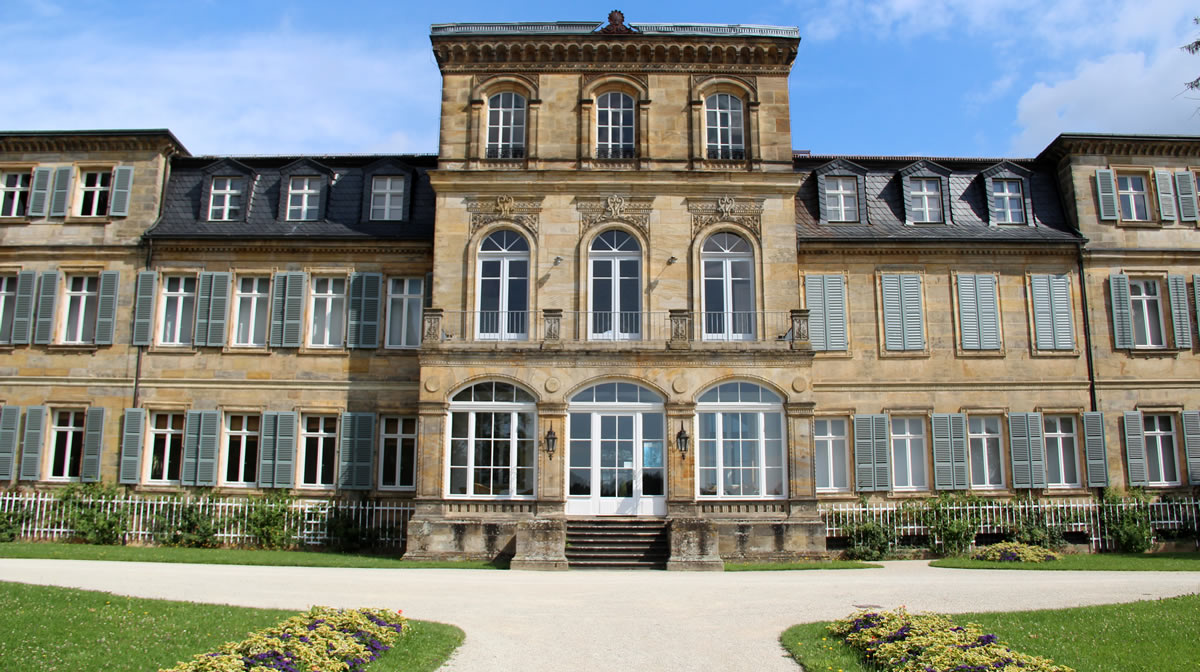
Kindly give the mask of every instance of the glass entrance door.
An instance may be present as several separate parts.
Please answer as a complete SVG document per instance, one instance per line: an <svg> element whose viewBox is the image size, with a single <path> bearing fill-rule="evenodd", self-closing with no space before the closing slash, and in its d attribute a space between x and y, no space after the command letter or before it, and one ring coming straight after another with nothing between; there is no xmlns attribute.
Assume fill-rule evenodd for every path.
<svg viewBox="0 0 1200 672"><path fill-rule="evenodd" d="M659 413L615 412L594 412L590 413L570 413L569 492L567 511L569 515L666 515L663 416Z"/></svg>

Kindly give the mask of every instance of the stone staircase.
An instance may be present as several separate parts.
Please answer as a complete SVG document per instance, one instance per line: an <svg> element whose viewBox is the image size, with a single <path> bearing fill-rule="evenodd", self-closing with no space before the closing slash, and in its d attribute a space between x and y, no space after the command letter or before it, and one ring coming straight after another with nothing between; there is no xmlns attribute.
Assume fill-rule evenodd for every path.
<svg viewBox="0 0 1200 672"><path fill-rule="evenodd" d="M630 518L593 518L589 519L571 519L567 521L567 540L565 553L570 569L596 568L603 569L665 569L670 552L667 521L660 519Z"/></svg>

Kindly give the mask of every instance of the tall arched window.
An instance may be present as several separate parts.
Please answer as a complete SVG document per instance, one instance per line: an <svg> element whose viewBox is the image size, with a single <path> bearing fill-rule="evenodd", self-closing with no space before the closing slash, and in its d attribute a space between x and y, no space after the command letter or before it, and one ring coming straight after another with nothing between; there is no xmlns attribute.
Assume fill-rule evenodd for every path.
<svg viewBox="0 0 1200 672"><path fill-rule="evenodd" d="M753 263L753 252L748 242L736 234L720 232L709 237L704 243L701 251L703 312L702 317L704 340L753 340L755 331L755 309Z"/></svg>
<svg viewBox="0 0 1200 672"><path fill-rule="evenodd" d="M632 97L620 92L610 92L598 96L596 106L596 136L597 140L596 159L631 159L635 157L635 138L634 101Z"/></svg>
<svg viewBox="0 0 1200 672"><path fill-rule="evenodd" d="M447 494L453 496L532 497L536 495L536 401L529 392L507 382L483 382L464 389L453 396L450 403L450 419Z"/></svg>
<svg viewBox="0 0 1200 672"><path fill-rule="evenodd" d="M707 158L714 159L741 160L745 159L743 102L733 94L719 93L708 96L705 102L705 120L707 152Z"/></svg>
<svg viewBox="0 0 1200 672"><path fill-rule="evenodd" d="M592 242L589 255L591 280L590 303L590 338L596 340L637 340L641 338L641 280L640 273L641 257L639 244L631 235L619 230L610 230L602 233Z"/></svg>
<svg viewBox="0 0 1200 672"><path fill-rule="evenodd" d="M526 100L522 95L512 92L502 92L489 97L486 157L490 159L512 159L525 157Z"/></svg>
<svg viewBox="0 0 1200 672"><path fill-rule="evenodd" d="M774 392L755 384L743 382L730 382L713 387L700 396L697 402L698 425L697 434L698 495L703 497L781 499L786 497L785 440L782 398Z"/></svg>
<svg viewBox="0 0 1200 672"><path fill-rule="evenodd" d="M529 312L529 245L525 238L513 231L501 230L488 235L481 243L478 262L477 299L478 310L476 324L477 337L481 339L512 340L524 340L528 338Z"/></svg>
<svg viewBox="0 0 1200 672"><path fill-rule="evenodd" d="M649 389L629 382L604 382L580 391L569 399L568 492L567 515L666 515L665 417L663 397Z"/></svg>

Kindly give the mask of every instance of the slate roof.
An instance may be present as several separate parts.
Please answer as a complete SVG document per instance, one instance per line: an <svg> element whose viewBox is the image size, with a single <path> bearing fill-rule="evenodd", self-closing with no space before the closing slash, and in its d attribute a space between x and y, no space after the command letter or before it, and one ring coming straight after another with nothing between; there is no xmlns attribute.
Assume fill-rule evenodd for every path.
<svg viewBox="0 0 1200 672"><path fill-rule="evenodd" d="M794 167L801 177L796 199L797 245L819 241L912 243L947 242L987 242L1021 244L1075 244L1084 240L1070 225L1063 211L1055 177L1050 169L1032 160L1022 159L980 159L909 157L821 156L795 154ZM820 224L816 169L837 159L845 159L866 168L865 189L867 200L868 220L866 224ZM947 224L906 225L902 169L921 159L933 162L950 170L951 221ZM1030 188L1034 225L988 225L988 197L982 172L1002 161L1007 161L1032 172Z"/></svg>
<svg viewBox="0 0 1200 672"><path fill-rule="evenodd" d="M152 239L342 239L433 240L435 197L426 171L436 168L437 157L432 155L353 155L349 156L201 157L176 157L172 161L162 217L145 235ZM280 169L305 159L322 165L338 177L330 185L323 219L312 221L288 221L280 216L279 207L283 177ZM402 222L363 220L364 171L382 160L392 160L412 173L408 219ZM218 162L238 162L253 172L248 214L243 221L209 221L202 197L207 181L214 175L204 170Z"/></svg>

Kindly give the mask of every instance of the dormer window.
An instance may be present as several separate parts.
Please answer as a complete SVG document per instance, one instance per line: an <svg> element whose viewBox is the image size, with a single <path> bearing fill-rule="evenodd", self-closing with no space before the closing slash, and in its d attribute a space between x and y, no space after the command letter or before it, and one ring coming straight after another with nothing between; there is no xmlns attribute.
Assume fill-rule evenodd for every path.
<svg viewBox="0 0 1200 672"><path fill-rule="evenodd" d="M1025 221L1021 183L1019 180L1007 179L998 179L993 181L992 196L993 211L996 216L995 221L999 224L1023 224Z"/></svg>
<svg viewBox="0 0 1200 672"><path fill-rule="evenodd" d="M865 177L868 172L866 168L844 159L838 159L818 167L814 172L816 183L820 220L820 224L839 223L868 223L865 193Z"/></svg>
<svg viewBox="0 0 1200 672"><path fill-rule="evenodd" d="M836 222L849 222L858 221L857 198L857 180L853 177L837 177L831 176L825 178L825 186L824 197L829 221Z"/></svg>
<svg viewBox="0 0 1200 672"><path fill-rule="evenodd" d="M1030 179L1033 173L1018 165L1005 160L988 168L981 173L988 209L988 221L990 225L1022 225L1031 226L1033 222L1032 203L1030 199Z"/></svg>
<svg viewBox="0 0 1200 672"><path fill-rule="evenodd" d="M245 180L239 177L213 177L211 183L209 221L221 221L240 220L242 215Z"/></svg>
<svg viewBox="0 0 1200 672"><path fill-rule="evenodd" d="M742 100L733 95L722 92L708 96L705 103L705 120L707 152L707 159L742 160L746 158L744 135L744 121Z"/></svg>
<svg viewBox="0 0 1200 672"><path fill-rule="evenodd" d="M321 178L313 176L293 177L289 179L287 217L287 221L312 221L317 220L320 206Z"/></svg>
<svg viewBox="0 0 1200 672"><path fill-rule="evenodd" d="M939 179L923 178L912 178L912 190L909 194L909 201L912 212L911 220L916 223L939 223L943 221L941 206L941 194L940 183Z"/></svg>
<svg viewBox="0 0 1200 672"><path fill-rule="evenodd" d="M634 101L632 97L620 92L611 92L598 96L596 107L596 136L597 140L596 159L635 159L635 130Z"/></svg>
<svg viewBox="0 0 1200 672"><path fill-rule="evenodd" d="M377 176L372 179L371 206L370 219L374 221L383 220L404 220L404 207L406 191L405 186L406 180L405 176Z"/></svg>
<svg viewBox="0 0 1200 672"><path fill-rule="evenodd" d="M512 92L502 92L490 97L488 105L488 134L486 157L490 159L519 159L525 157L526 99L519 94Z"/></svg>
<svg viewBox="0 0 1200 672"><path fill-rule="evenodd" d="M905 198L906 225L923 224L938 224L950 222L949 180L950 170L928 160L919 160L900 171Z"/></svg>

